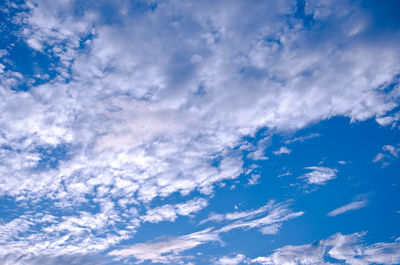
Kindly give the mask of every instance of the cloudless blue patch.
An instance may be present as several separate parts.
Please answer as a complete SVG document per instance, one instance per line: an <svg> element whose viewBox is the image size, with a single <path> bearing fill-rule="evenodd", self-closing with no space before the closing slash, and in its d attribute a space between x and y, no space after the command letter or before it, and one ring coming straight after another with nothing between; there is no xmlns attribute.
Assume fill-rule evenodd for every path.
<svg viewBox="0 0 400 265"><path fill-rule="evenodd" d="M303 21L303 25L307 28L311 27L314 21L313 16L313 14L307 14L305 13L305 9L306 1L304 0L297 0L296 5L296 10L294 14L294 17L299 19Z"/></svg>
<svg viewBox="0 0 400 265"><path fill-rule="evenodd" d="M0 49L6 50L8 54L1 58L1 63L7 67L3 70L5 71L10 70L22 74L23 78L21 79L16 76L17 86L11 89L18 90L27 91L34 85L38 85L48 81L50 79L54 78L56 73L55 66L59 60L56 58L35 50L30 47L26 44L25 40L18 36L19 32L20 26L11 22L13 17L23 10L17 10L10 8L8 13L7 13L0 9L0 33L2 36L0 39Z"/></svg>
<svg viewBox="0 0 400 265"><path fill-rule="evenodd" d="M46 147L41 147L37 148L36 153L37 151L40 155L40 159L37 166L37 169L42 170L54 168L56 168L61 160L66 160L70 158L69 149L70 151L70 146L68 145L59 145L55 147L50 146Z"/></svg>

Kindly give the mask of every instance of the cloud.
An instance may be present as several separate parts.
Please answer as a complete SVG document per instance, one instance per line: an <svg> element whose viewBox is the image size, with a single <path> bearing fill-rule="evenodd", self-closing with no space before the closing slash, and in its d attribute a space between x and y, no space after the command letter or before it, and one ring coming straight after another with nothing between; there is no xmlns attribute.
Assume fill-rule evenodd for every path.
<svg viewBox="0 0 400 265"><path fill-rule="evenodd" d="M319 185L324 185L329 181L336 178L337 169L331 169L333 168L321 167L314 166L310 167L306 167L305 169L311 170L311 172L305 174L300 177L300 178L305 180L308 184Z"/></svg>
<svg viewBox="0 0 400 265"><path fill-rule="evenodd" d="M400 112L393 113L395 114L379 117L376 118L377 123L381 125L381 126L385 126L390 125L393 127L391 128L398 126L398 122L400 119Z"/></svg>
<svg viewBox="0 0 400 265"><path fill-rule="evenodd" d="M287 203L276 203L271 200L266 204L257 209L246 211L242 211L230 212L222 214L215 213L211 213L208 218L200 222L202 224L210 221L219 223L221 222L241 220L246 220L254 218L261 215L265 214L269 215L270 213L279 212L283 212L290 213Z"/></svg>
<svg viewBox="0 0 400 265"><path fill-rule="evenodd" d="M215 260L214 264L221 265L237 265L242 263L246 258L243 254L237 254L236 256L230 257L226 256L219 258L216 262Z"/></svg>
<svg viewBox="0 0 400 265"><path fill-rule="evenodd" d="M188 216L193 213L196 213L208 205L208 201L202 198L197 198L199 199L194 199L184 203L173 205L169 205L169 204L152 209L147 211L145 215L141 216L141 218L144 222L157 223L163 221L168 221L172 222L180 215L184 216Z"/></svg>
<svg viewBox="0 0 400 265"><path fill-rule="evenodd" d="M293 246L289 245L275 250L273 255L252 259L251 263L269 265L280 264L301 264L305 265L318 264L330 264L336 260L345 262L346 264L353 265L384 264L396 264L400 262L400 245L398 242L390 243L377 243L369 245L359 244L365 233L357 233L346 235L338 233L325 240L316 241L312 244Z"/></svg>
<svg viewBox="0 0 400 265"><path fill-rule="evenodd" d="M77 1L57 1L35 0L19 4L5 3L13 13L5 18L17 40L22 40L20 54L40 54L49 65L45 72L28 73L27 68L36 69L37 60L20 62L8 55L16 51L10 44L1 58L0 89L0 176L0 195L11 199L19 215L13 219L4 221L4 225L23 224L17 229L8 231L2 241L1 255L5 256L14 251L47 255L86 253L97 253L133 237L147 211L141 211L148 203L177 194L186 195L197 191L205 196L212 195L217 184L237 178L242 174L245 156L240 148L244 138L253 137L264 127L272 133L298 130L310 124L336 116L344 116L356 121L388 116L398 105L399 85L392 86L400 70L400 44L396 34L382 35L366 22L368 18L356 3L349 1L317 3L311 0L307 7L307 14L312 15L316 27L307 26L295 14L295 1L257 1L249 6L246 1L174 1L160 2L154 7L145 2L143 12L137 12L137 7L125 1L114 1L108 5L102 2L77 5ZM283 217L280 210L276 217L235 223L231 228L258 228L267 233L276 232ZM310 184L322 185L336 176L336 170L320 167L310 167L311 172L303 177ZM39 219L26 209L35 209L37 213L54 215L54 222L37 226ZM254 151L250 159L266 159L262 142ZM41 74L49 76L38 83L33 82L34 77ZM174 220L165 210L163 218ZM173 208L179 216L187 212ZM19 89L21 84L26 84L26 90Z"/></svg>
<svg viewBox="0 0 400 265"><path fill-rule="evenodd" d="M285 176L289 176L293 174L289 171L287 171L287 172L279 174L277 177L280 178Z"/></svg>
<svg viewBox="0 0 400 265"><path fill-rule="evenodd" d="M297 142L301 142L301 143L309 139L316 138L316 137L320 137L320 134L316 133L311 133L311 134L304 136L294 137L296 138L285 140L284 142L285 144L289 144Z"/></svg>
<svg viewBox="0 0 400 265"><path fill-rule="evenodd" d="M394 157L398 157L400 151L400 147L396 147L389 145L384 145L382 148L383 151L387 151L388 152Z"/></svg>
<svg viewBox="0 0 400 265"><path fill-rule="evenodd" d="M62 265L87 265L96 264L103 265L107 264L107 260L103 258L99 257L94 258L90 256L80 255L51 256L34 256L21 254L20 256L14 255L9 255L4 257L0 257L1 264L6 265L55 265L53 264Z"/></svg>
<svg viewBox="0 0 400 265"><path fill-rule="evenodd" d="M180 259L179 254L184 251L191 249L199 245L214 241L220 241L218 235L209 228L198 232L178 237L164 239L154 242L144 243L140 243L128 248L110 251L109 255L118 257L120 259L129 257L133 257L142 262L146 260L150 260L155 263L172 263L179 262Z"/></svg>
<svg viewBox="0 0 400 265"><path fill-rule="evenodd" d="M331 216L336 216L345 213L349 211L360 209L367 206L368 204L368 200L364 199L363 200L355 201L354 201L350 203L333 210L326 215Z"/></svg>
<svg viewBox="0 0 400 265"><path fill-rule="evenodd" d="M189 250L203 244L214 242L218 242L222 243L221 236L223 234L236 229L251 229L258 228L262 234L277 234L283 222L301 216L304 212L293 212L289 209L287 204L277 204L271 201L267 204L257 209L250 211L227 213L222 215L214 214L207 219L201 222L201 224L210 221L225 224L218 228L210 227L197 232L182 236L176 237L161 238L153 242L139 243L127 248L113 250L107 254L118 259L124 259L132 257L141 262L148 260L161 263L183 263L183 260L189 258L180 254L183 252ZM229 264L235 260L239 260L242 256L238 256L230 261L229 258L222 259Z"/></svg>
<svg viewBox="0 0 400 265"><path fill-rule="evenodd" d="M286 154L290 154L291 152L292 151L285 146L283 146L278 150L272 152L276 155Z"/></svg>
<svg viewBox="0 0 400 265"><path fill-rule="evenodd" d="M293 212L288 208L286 204L276 204L270 203L256 210L248 212L241 212L229 213L222 216L222 220L237 220L233 222L222 227L218 230L221 234L236 229L251 229L258 228L262 234L277 234L281 227L283 222L303 215L305 212ZM264 216L255 218L250 220L255 216L266 211L268 213Z"/></svg>
<svg viewBox="0 0 400 265"><path fill-rule="evenodd" d="M248 181L248 185L254 185L259 184L259 179L262 177L258 174L252 174Z"/></svg>
<svg viewBox="0 0 400 265"><path fill-rule="evenodd" d="M397 146L389 145L383 145L381 148L382 151L378 153L372 161L374 163L381 162L383 167L388 165L390 162L390 161L398 158L400 151L400 145L398 144Z"/></svg>
<svg viewBox="0 0 400 265"><path fill-rule="evenodd" d="M265 155L265 150L270 143L271 138L267 137L263 139L259 141L258 141L257 145L254 149L253 151L248 154L248 158L249 158L256 161L259 160L266 160L270 159L266 156Z"/></svg>
<svg viewBox="0 0 400 265"><path fill-rule="evenodd" d="M374 163L375 163L381 160L385 157L384 154L380 153L378 153L372 161Z"/></svg>

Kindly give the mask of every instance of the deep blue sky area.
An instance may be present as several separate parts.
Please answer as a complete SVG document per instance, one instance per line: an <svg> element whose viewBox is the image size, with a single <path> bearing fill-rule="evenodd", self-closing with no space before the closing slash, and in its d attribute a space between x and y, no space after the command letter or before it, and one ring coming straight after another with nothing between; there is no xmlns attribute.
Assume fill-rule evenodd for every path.
<svg viewBox="0 0 400 265"><path fill-rule="evenodd" d="M112 265L135 264L238 265L302 265L347 264L351 265L400 264L400 15L400 2L393 0L248 0L195 1L187 0L135 0L129 1L33 0L19 1L3 0L0 6L0 265Z"/></svg>

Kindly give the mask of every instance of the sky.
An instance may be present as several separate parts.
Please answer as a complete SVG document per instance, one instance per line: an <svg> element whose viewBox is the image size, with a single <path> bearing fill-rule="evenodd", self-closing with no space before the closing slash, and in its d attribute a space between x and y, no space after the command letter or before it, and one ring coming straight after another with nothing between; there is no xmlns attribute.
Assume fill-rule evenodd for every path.
<svg viewBox="0 0 400 265"><path fill-rule="evenodd" d="M394 0L115 0L32 0L23 1L0 0L0 265L115 265L134 264L239 265L400 264L400 1Z"/></svg>

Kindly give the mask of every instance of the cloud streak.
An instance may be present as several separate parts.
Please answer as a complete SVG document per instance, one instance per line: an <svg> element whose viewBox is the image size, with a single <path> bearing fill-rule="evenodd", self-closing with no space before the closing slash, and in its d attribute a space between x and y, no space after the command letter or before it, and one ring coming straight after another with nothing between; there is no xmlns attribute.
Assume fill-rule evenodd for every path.
<svg viewBox="0 0 400 265"><path fill-rule="evenodd" d="M342 206L338 208L333 210L326 215L330 216L335 216L351 211L363 208L367 206L368 204L368 200L364 199L365 200L354 201L348 204Z"/></svg>
<svg viewBox="0 0 400 265"><path fill-rule="evenodd" d="M201 223L210 221L226 223L218 228L210 227L197 232L182 236L176 237L162 238L153 242L139 243L127 248L114 250L107 254L118 259L134 258L141 262L148 260L155 263L183 263L183 260L189 257L181 255L182 252L192 249L200 245L212 242L218 242L222 244L221 236L226 233L236 229L259 229L262 234L277 234L280 228L284 222L303 215L303 212L293 212L289 209L287 204L277 204L271 201L267 204L255 210L249 211L229 213L219 215L215 214ZM230 261L226 258L224 264L230 264ZM236 258L241 259L241 256Z"/></svg>

